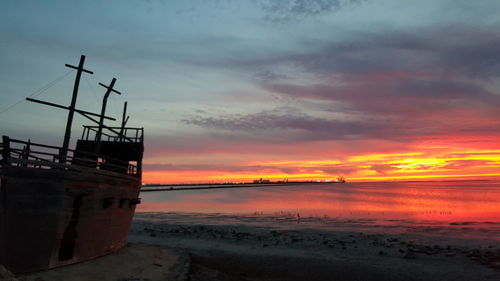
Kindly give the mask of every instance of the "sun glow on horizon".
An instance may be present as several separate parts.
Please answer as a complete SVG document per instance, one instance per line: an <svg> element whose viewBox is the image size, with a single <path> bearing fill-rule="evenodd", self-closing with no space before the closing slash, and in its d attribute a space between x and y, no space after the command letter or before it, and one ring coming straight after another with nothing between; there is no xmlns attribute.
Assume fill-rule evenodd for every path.
<svg viewBox="0 0 500 281"><path fill-rule="evenodd" d="M493 178L500 177L500 150L494 150L464 149L462 150L454 150L437 153L421 152L374 154L359 155L348 157L344 161L335 159L331 160L322 159L296 160L292 159L271 161L255 161L236 163L229 170L219 169L186 169L178 170L173 165L170 170L145 170L144 175L144 183L208 183L227 182L248 182L260 178L269 179L274 181L283 180L326 180L341 176L345 177L350 181L378 181L460 179Z"/></svg>

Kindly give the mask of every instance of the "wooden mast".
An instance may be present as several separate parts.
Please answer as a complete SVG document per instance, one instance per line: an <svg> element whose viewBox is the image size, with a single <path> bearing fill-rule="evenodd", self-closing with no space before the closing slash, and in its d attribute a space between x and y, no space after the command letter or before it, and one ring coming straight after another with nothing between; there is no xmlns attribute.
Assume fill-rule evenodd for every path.
<svg viewBox="0 0 500 281"><path fill-rule="evenodd" d="M127 111L127 102L124 102L123 114L122 115L122 120L120 132L120 142L123 139L125 126L129 119L129 116L126 115Z"/></svg>
<svg viewBox="0 0 500 281"><path fill-rule="evenodd" d="M114 85L116 81L116 78L113 78L109 86L107 86L101 83L99 83L99 85L107 89L107 90L103 98L103 102L101 112L99 123L98 131L96 135L96 141L101 141L101 137L102 133L104 118L107 104L107 100L111 92L112 93L113 92L119 95L121 95L122 94L118 91L113 89Z"/></svg>
<svg viewBox="0 0 500 281"><path fill-rule="evenodd" d="M105 115L108 96L113 92L122 95L119 91L113 89L116 79L117 78L113 78L109 86L99 83L99 84L107 89L103 99L103 103L101 111L101 114L98 114L82 110L76 108L76 104L82 71L93 75L93 72L83 68L86 56L82 55L78 66L76 66L65 64L66 67L69 67L77 70L77 74L75 80L72 98L70 106L66 106L31 98L26 98L28 101L42 104L58 108L65 109L69 111L63 145L60 150L59 155L59 163L66 163L66 161L70 140L72 123L75 112L80 114L99 125L97 134L96 135L96 141L100 141L102 134L102 130L105 128L114 133L117 134L120 140L126 140L132 142L134 141L123 134L125 125L129 119L128 115L125 119L127 104L125 102L122 123L122 125L119 132L110 127L104 126L104 119L115 121L117 119ZM99 117L99 121L91 117L91 116ZM97 150L99 151L99 145Z"/></svg>
<svg viewBox="0 0 500 281"><path fill-rule="evenodd" d="M82 72L86 72L93 75L93 72L83 68L85 60L85 56L81 55L80 61L78 67L72 66L74 65L65 64L66 67L73 68L77 70L77 72L74 85L72 98L71 103L68 109L69 110L64 139L62 147L60 151L60 157L59 162L65 164L71 135L71 130L75 109L77 98L80 80Z"/></svg>
<svg viewBox="0 0 500 281"><path fill-rule="evenodd" d="M86 72L93 75L93 72L83 68L85 58L82 54L78 67L67 64L64 66L72 68L77 69L77 73L74 86L72 98L70 106L66 106L44 101L39 100L31 98L26 98L26 100L58 108L65 109L69 111L68 118L64 140L63 145L59 153L59 163L66 163L67 154L71 135L71 130L73 118L75 112L80 114L92 121L100 125L100 127L107 127L103 125L103 118L114 121L117 119L102 115L82 110L76 108L76 103L78 92L79 84L81 77L81 72ZM90 116L95 116L100 118L100 121L95 120ZM120 134L110 128L108 128L116 134ZM128 138L124 138L130 141ZM104 109L105 111L105 104Z"/></svg>

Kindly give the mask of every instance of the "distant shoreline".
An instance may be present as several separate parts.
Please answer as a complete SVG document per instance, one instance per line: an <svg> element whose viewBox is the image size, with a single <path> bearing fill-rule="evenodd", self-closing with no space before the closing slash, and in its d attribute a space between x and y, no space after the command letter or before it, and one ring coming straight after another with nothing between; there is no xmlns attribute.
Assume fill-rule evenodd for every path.
<svg viewBox="0 0 500 281"><path fill-rule="evenodd" d="M141 188L141 192L165 191L186 190L193 190L212 189L235 188L253 187L274 186L289 186L305 184L340 184L346 182L307 182L285 182L255 183L228 184L171 184L145 185ZM152 187L160 187L158 188L150 188Z"/></svg>

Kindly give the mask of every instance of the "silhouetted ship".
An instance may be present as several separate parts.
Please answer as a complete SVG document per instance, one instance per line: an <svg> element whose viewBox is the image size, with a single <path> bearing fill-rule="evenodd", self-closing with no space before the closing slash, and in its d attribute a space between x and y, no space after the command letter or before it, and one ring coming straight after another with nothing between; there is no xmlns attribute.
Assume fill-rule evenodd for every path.
<svg viewBox="0 0 500 281"><path fill-rule="evenodd" d="M116 120L105 115L107 97L112 93L121 94L112 88L116 80L114 77L109 86L98 83L106 88L101 113L97 114L75 108L80 78L83 72L93 74L82 67L86 57L82 55L78 66L65 65L76 70L76 77L70 107L28 98L30 101L65 109L69 111L64 141L62 147L34 143L30 141L22 141L3 136L0 146L0 263L15 273L38 271L88 260L114 252L126 245L129 231L136 206L141 201L138 197L141 185L141 171L143 152L143 128L127 128L126 103L120 128L104 126L104 119ZM68 148L73 116L75 112L81 114L98 125L84 126L83 133L74 150Z"/></svg>

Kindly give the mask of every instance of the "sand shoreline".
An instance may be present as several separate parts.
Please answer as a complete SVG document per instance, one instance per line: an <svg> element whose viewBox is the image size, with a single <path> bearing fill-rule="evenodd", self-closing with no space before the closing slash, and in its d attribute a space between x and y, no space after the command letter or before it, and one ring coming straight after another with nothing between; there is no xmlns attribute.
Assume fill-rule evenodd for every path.
<svg viewBox="0 0 500 281"><path fill-rule="evenodd" d="M19 275L15 281L93 281L148 281L185 280L189 270L190 259L187 254L164 247L155 245L139 243L130 243L118 252L88 261L43 271Z"/></svg>
<svg viewBox="0 0 500 281"><path fill-rule="evenodd" d="M500 244L489 241L482 247L471 247L444 237L437 239L415 235L380 234L343 231L327 231L307 229L287 230L273 228L238 225L171 224L163 222L148 221L146 216L135 221L130 234L130 241L167 246L191 254L191 270L188 280L344 280L500 280Z"/></svg>

